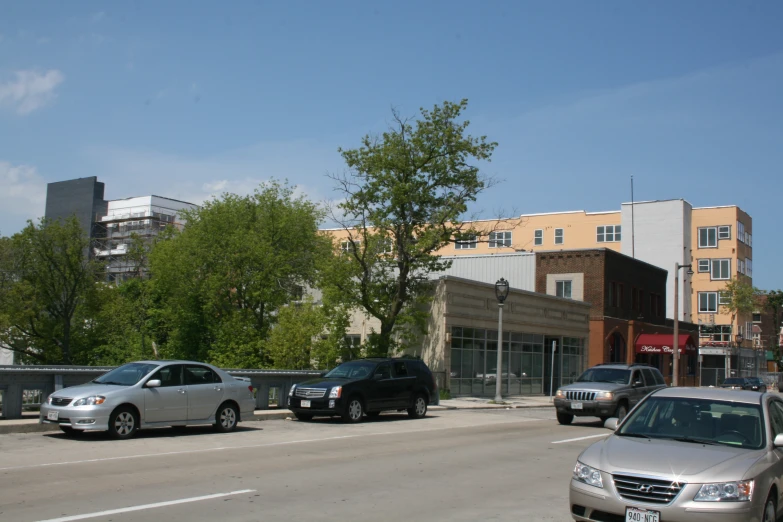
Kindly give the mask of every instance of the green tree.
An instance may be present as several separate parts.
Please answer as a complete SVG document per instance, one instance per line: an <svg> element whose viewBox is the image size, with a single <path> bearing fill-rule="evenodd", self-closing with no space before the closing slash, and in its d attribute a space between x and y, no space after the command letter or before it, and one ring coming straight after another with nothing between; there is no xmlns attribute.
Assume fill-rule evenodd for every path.
<svg viewBox="0 0 783 522"><path fill-rule="evenodd" d="M733 325L739 316L746 316L752 313L756 307L757 297L760 295L761 291L750 284L743 278L735 278L728 282L721 292L721 308L731 315Z"/></svg>
<svg viewBox="0 0 783 522"><path fill-rule="evenodd" d="M380 328L369 337L367 349L369 355L384 355L394 351L401 334L424 328L423 306L431 295L427 275L449 267L434 253L461 236L470 232L460 220L476 197L494 182L480 174L478 162L490 160L496 144L483 137L476 138L465 134L470 122L459 119L467 106L467 99L457 103L446 102L429 110L421 109L421 117L414 122L393 111L393 123L381 137L365 136L359 149L339 150L348 167L347 173L331 176L344 198L331 217L348 233L345 243L335 247L344 251L325 271L324 289L350 306L363 309L380 322Z"/></svg>
<svg viewBox="0 0 783 522"><path fill-rule="evenodd" d="M765 297L764 308L772 314L773 328L773 334L771 338L773 345L773 350L777 361L781 361L780 345L781 311L783 311L783 291L779 290L767 291L764 296Z"/></svg>
<svg viewBox="0 0 783 522"><path fill-rule="evenodd" d="M152 313L156 322L155 335L161 356L210 361L224 367L262 367L270 364L270 358L262 351L267 333L281 307L315 279L317 262L331 249L328 240L317 231L324 211L301 196L296 198L292 187L273 181L262 185L252 196L226 195L204 204L201 208L183 213L188 223L181 232L170 230L168 238L158 242L150 254L151 281L160 300Z"/></svg>
<svg viewBox="0 0 783 522"><path fill-rule="evenodd" d="M2 296L0 300L0 342L2 346L18 353L23 361L73 364L89 361L89 352L95 335L96 291L102 268L101 264L87 258L89 241L74 217L64 221L42 221L37 225L31 222L20 232L0 242L0 271L2 275Z"/></svg>

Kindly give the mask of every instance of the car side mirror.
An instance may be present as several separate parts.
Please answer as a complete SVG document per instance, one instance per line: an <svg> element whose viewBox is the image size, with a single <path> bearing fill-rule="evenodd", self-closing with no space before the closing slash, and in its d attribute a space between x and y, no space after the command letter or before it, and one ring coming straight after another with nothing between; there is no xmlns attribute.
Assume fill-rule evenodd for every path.
<svg viewBox="0 0 783 522"><path fill-rule="evenodd" d="M773 440L773 445L775 448L779 448L783 447L783 434L778 434L777 436L776 434L774 441Z"/></svg>
<svg viewBox="0 0 783 522"><path fill-rule="evenodd" d="M324 371L320 372L320 377L324 377L329 372L327 371Z"/></svg>
<svg viewBox="0 0 783 522"><path fill-rule="evenodd" d="M373 378L375 379L373 380L382 380L384 377L382 373L375 373Z"/></svg>
<svg viewBox="0 0 783 522"><path fill-rule="evenodd" d="M150 388L156 388L161 386L161 380L157 379L153 379L146 382L145 387Z"/></svg>
<svg viewBox="0 0 783 522"><path fill-rule="evenodd" d="M619 420L618 418L614 417L607 419L604 423L604 427L613 431L615 431L617 427Z"/></svg>
<svg viewBox="0 0 783 522"><path fill-rule="evenodd" d="M639 387L643 386L643 382L639 380L638 380L633 383L633 387Z"/></svg>

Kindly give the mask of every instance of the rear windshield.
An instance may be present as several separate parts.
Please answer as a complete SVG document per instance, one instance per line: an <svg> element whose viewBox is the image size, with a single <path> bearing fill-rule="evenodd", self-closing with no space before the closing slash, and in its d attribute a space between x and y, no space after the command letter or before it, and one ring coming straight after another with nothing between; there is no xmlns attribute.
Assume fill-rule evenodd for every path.
<svg viewBox="0 0 783 522"><path fill-rule="evenodd" d="M584 372L577 380L577 382L590 382L605 383L628 384L631 374L630 370L613 368L591 368Z"/></svg>

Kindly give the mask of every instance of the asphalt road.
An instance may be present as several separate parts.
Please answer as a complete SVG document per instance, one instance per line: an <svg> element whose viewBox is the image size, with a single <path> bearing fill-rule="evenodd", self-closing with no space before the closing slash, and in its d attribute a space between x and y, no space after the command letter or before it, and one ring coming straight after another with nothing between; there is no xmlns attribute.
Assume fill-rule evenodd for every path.
<svg viewBox="0 0 783 522"><path fill-rule="evenodd" d="M131 441L114 441L98 434L71 440L58 433L0 435L0 520L17 522L89 520L119 522L141 520L201 521L318 520L508 520L521 521L570 520L567 499L569 478L580 450L610 433L597 423L576 420L573 426L558 426L552 408L517 410L464 410L432 412L422 420L409 420L406 415L387 415L356 425L345 425L333 420L248 422L232 434L217 434L208 429L146 431Z"/></svg>

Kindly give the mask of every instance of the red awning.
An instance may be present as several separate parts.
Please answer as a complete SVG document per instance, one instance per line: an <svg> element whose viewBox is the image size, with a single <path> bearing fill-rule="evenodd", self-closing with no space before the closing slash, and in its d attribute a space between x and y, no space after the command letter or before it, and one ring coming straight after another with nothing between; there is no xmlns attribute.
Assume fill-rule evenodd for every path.
<svg viewBox="0 0 783 522"><path fill-rule="evenodd" d="M636 353L651 353L655 354L666 353L673 353L673 334L641 334L636 341L635 350ZM696 352L696 346L692 338L686 334L682 334L678 336L678 341L680 352Z"/></svg>

